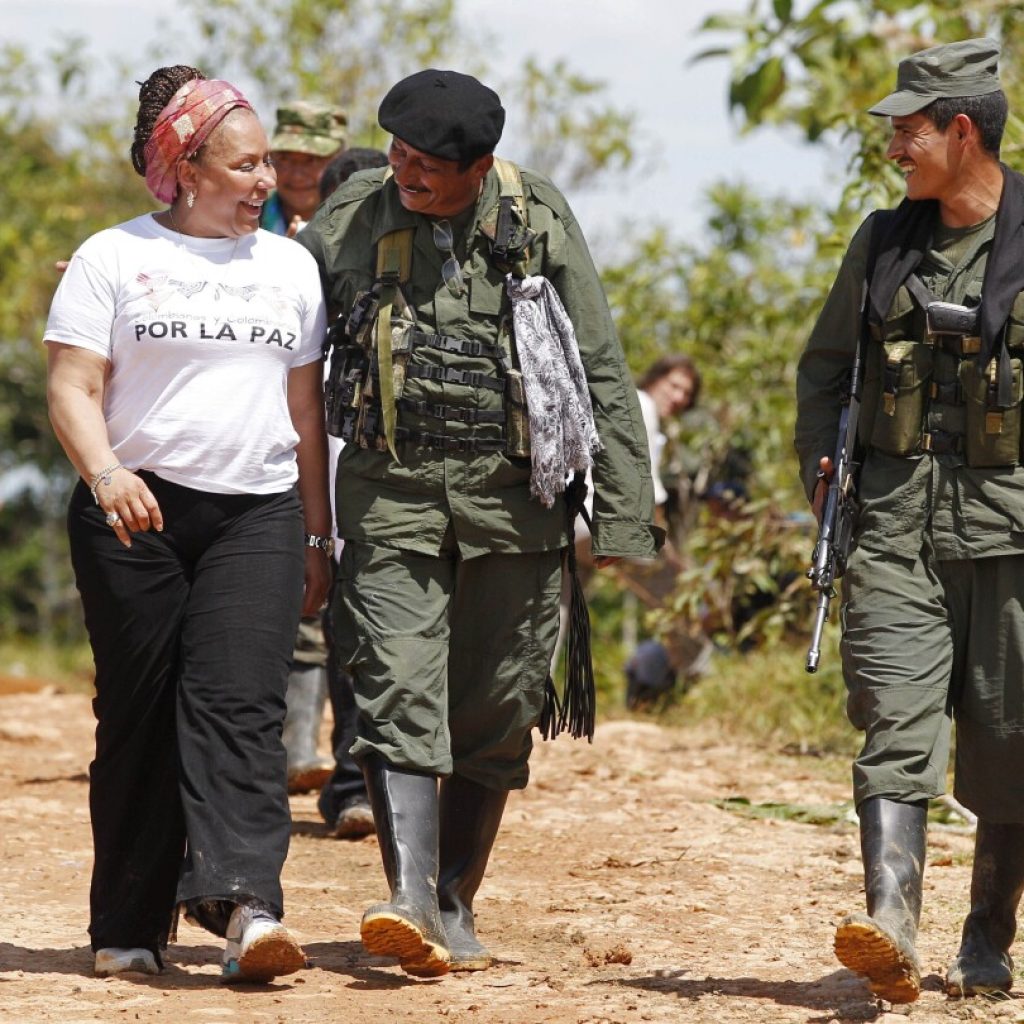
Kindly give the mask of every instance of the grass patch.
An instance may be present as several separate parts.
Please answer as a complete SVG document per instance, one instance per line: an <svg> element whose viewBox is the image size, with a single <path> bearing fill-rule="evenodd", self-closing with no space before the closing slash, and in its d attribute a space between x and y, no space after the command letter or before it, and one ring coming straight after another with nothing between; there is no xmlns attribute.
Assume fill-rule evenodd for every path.
<svg viewBox="0 0 1024 1024"><path fill-rule="evenodd" d="M94 669L91 651L87 643L71 646L56 646L32 637L0 639L0 676L6 677L9 686L16 686L19 680L24 680L28 683L49 683L63 690L74 692L92 692Z"/></svg>
<svg viewBox="0 0 1024 1024"><path fill-rule="evenodd" d="M820 671L811 675L804 670L804 649L780 645L743 654L729 653L715 655L708 673L659 715L662 723L675 725L705 723L713 724L724 731L743 735L766 744L804 754L853 756L860 747L860 734L848 723L845 713L846 693L838 657L824 661Z"/></svg>
<svg viewBox="0 0 1024 1024"><path fill-rule="evenodd" d="M621 587L615 577L597 572L588 585L587 594L592 626L592 644L599 719L638 717L672 726L708 724L723 732L796 753L850 757L861 747L860 735L847 721L845 711L846 694L836 642L838 633L834 626L826 632L820 670L812 675L804 671L806 647L779 643L745 653L721 652L713 656L708 672L682 692L668 693L647 711L633 715L625 709L626 681L624 667L631 652L623 638L630 633L629 608L624 604ZM640 609L637 624L641 638L646 635ZM561 669L555 679L561 688Z"/></svg>

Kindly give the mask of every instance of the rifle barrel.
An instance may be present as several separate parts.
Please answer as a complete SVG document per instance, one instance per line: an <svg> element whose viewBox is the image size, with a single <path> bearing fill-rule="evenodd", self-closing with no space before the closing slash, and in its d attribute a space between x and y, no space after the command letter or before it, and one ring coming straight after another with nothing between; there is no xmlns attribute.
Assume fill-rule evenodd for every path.
<svg viewBox="0 0 1024 1024"><path fill-rule="evenodd" d="M816 616L811 640L806 659L805 668L808 673L816 673L819 663L821 642L824 626L828 619L831 596L830 589L825 588L819 592Z"/></svg>

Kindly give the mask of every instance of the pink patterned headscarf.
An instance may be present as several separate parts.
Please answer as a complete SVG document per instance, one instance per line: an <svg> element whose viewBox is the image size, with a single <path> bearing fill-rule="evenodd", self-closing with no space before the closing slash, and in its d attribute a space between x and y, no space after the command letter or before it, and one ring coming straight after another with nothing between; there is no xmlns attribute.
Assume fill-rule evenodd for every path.
<svg viewBox="0 0 1024 1024"><path fill-rule="evenodd" d="M177 193L176 167L180 160L191 158L230 111L237 108L254 109L244 96L228 82L216 79L199 79L188 82L177 91L159 115L144 150L146 165L146 184L150 192L161 202L172 203Z"/></svg>

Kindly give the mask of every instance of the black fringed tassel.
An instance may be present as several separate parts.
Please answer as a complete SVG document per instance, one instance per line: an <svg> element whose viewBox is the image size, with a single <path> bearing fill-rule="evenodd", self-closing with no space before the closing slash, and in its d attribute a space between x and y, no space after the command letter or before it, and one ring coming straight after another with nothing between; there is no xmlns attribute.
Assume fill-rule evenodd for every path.
<svg viewBox="0 0 1024 1024"><path fill-rule="evenodd" d="M559 701L550 672L546 679L539 729L544 740L554 739L557 735L559 727L559 721L561 710Z"/></svg>
<svg viewBox="0 0 1024 1024"><path fill-rule="evenodd" d="M576 569L574 547L570 544L569 565L571 580L570 612L566 650L566 677L562 703L558 721L559 729L567 729L573 738L587 737L589 742L593 742L596 714L596 691L592 659L590 621L584 593Z"/></svg>
<svg viewBox="0 0 1024 1024"><path fill-rule="evenodd" d="M571 590L565 661L566 671L562 700L559 701L550 675L546 683L540 727L544 739L552 739L566 729L573 738L587 737L589 742L593 741L596 716L596 692L592 658L590 620L583 588L578 576L575 548L575 519L578 514L582 515L587 525L591 525L584 504L587 491L584 474L578 471L566 489L565 496L567 531L567 559Z"/></svg>

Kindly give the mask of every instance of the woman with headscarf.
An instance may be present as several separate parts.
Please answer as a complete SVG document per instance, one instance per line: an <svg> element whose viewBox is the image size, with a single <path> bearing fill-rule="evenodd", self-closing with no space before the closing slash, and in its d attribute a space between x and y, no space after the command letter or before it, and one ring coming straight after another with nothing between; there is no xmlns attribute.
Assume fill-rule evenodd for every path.
<svg viewBox="0 0 1024 1024"><path fill-rule="evenodd" d="M326 319L316 265L302 247L258 229L262 204L276 183L266 135L246 98L225 81L208 80L192 67L159 68L142 86L131 160L155 197L169 206L93 235L75 253L55 295L45 333L49 359L48 396L53 427L81 479L71 498L68 520L72 559L96 666L96 755L90 769L90 805L95 850L89 927L97 973L158 972L181 907L189 920L227 939L222 968L225 979L265 980L303 967L303 951L284 925L280 875L290 835L282 728L286 677L299 616L320 607L329 583L329 516L319 354Z"/></svg>

